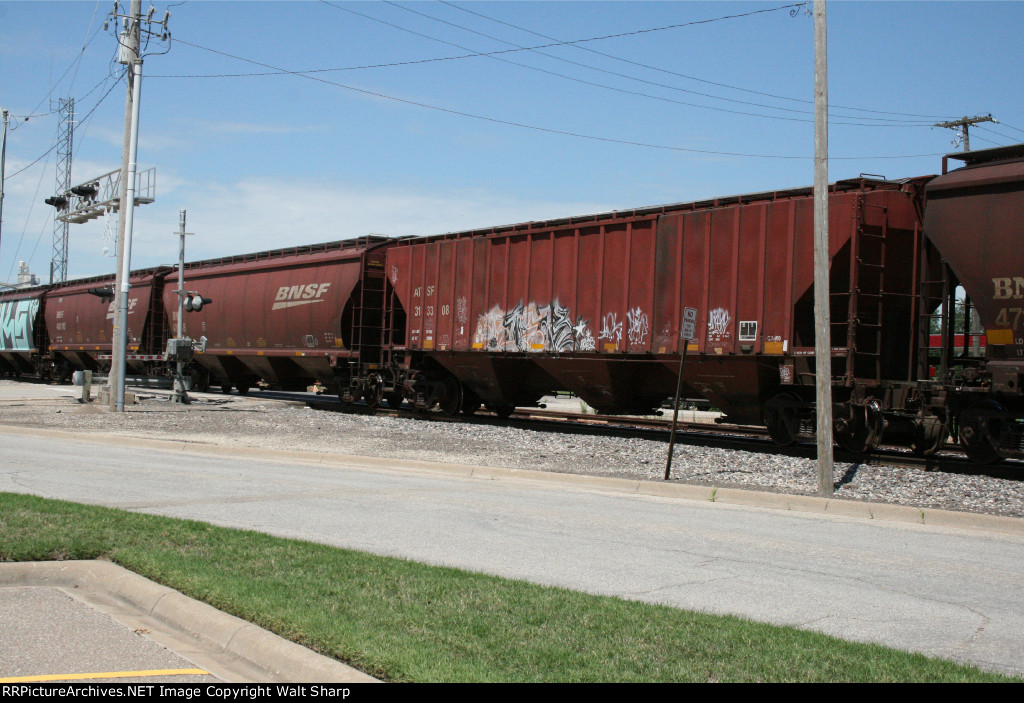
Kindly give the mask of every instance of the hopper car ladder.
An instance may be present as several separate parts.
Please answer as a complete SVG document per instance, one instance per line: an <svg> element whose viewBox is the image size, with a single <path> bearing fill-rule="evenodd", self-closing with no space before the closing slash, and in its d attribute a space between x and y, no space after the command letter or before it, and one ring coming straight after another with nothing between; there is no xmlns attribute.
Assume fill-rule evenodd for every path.
<svg viewBox="0 0 1024 703"><path fill-rule="evenodd" d="M353 353L348 362L348 382L353 394L360 392L358 380L367 377L369 369L376 368L380 363L381 342L380 331L382 326L385 290L385 277L384 272L364 266L364 273L354 297L348 347Z"/></svg>
<svg viewBox="0 0 1024 703"><path fill-rule="evenodd" d="M850 245L849 291L831 292L832 297L847 297L846 319L832 323L833 330L846 328L846 368L843 378L843 385L851 387L857 378L880 382L882 375L882 350L884 315L886 248L888 233L888 218L884 216L881 228L868 228L864 221L864 201L859 195L854 208L855 223Z"/></svg>
<svg viewBox="0 0 1024 703"><path fill-rule="evenodd" d="M147 350L139 353L152 354L162 354L167 346L167 341L170 337L171 321L168 317L163 302L164 285L165 281L163 277L154 277L151 290L150 301L150 308L148 312L146 326L140 335L141 341L141 349ZM175 313L177 309L175 305Z"/></svg>
<svg viewBox="0 0 1024 703"><path fill-rule="evenodd" d="M927 379L931 376L930 370L932 349L930 338L933 319L939 321L939 332L942 345L938 362L935 371L936 378L942 378L948 369L952 353L952 345L954 316L950 316L950 309L955 310L955 292L957 283L947 263L943 261L941 265L941 277L937 280L928 280L923 277L920 285L922 301L938 297L941 301L941 312L933 313L931 309L922 309L919 314L920 321L919 325L920 333L918 337L918 378ZM939 289L936 297L935 289Z"/></svg>

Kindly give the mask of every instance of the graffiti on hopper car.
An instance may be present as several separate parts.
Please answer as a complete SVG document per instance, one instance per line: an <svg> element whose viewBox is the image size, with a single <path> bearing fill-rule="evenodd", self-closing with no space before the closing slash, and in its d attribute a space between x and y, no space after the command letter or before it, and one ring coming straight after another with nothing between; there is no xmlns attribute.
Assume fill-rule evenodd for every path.
<svg viewBox="0 0 1024 703"><path fill-rule="evenodd" d="M575 351L592 351L595 347L595 341L587 320L579 316L574 323L570 310L556 300L547 305L540 306L533 302L524 306L522 301L510 310L503 310L499 305L479 316L474 335L474 347L495 351L523 351L530 352L547 351L561 353Z"/></svg>
<svg viewBox="0 0 1024 703"><path fill-rule="evenodd" d="M39 299L8 301L0 303L0 350L9 351L28 351L32 349L34 321L39 307Z"/></svg>

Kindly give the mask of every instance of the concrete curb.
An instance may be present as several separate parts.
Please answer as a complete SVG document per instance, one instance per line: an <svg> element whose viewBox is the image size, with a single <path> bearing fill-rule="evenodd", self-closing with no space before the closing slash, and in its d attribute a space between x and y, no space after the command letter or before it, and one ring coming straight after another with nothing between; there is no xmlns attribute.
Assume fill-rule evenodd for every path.
<svg viewBox="0 0 1024 703"><path fill-rule="evenodd" d="M936 509L732 488L549 472L535 470L477 466L403 459L398 467L394 459L348 455L336 455L294 450L275 450L160 439L140 438L113 434L83 433L0 425L0 433L65 439L97 444L116 443L129 446L201 455L225 455L329 466L341 469L378 470L400 473L423 473L484 480L524 480L580 490L589 490L675 499L705 501L729 505L825 514L843 517L973 530L1024 537L1024 519Z"/></svg>
<svg viewBox="0 0 1024 703"><path fill-rule="evenodd" d="M224 672L242 670L253 673L258 681L289 683L329 682L346 683L371 683L377 680L342 663L319 654L234 616L224 613L209 605L187 597L175 590L162 586L111 562L101 561L0 563L0 587L42 587L57 588L102 610L119 613L151 618L169 628L172 636L201 645L213 658L225 663ZM222 679L224 673L210 671Z"/></svg>

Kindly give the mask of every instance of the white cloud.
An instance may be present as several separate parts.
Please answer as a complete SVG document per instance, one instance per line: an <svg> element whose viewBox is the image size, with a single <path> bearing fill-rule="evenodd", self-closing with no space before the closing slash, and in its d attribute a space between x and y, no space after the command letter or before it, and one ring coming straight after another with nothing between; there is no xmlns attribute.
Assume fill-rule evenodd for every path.
<svg viewBox="0 0 1024 703"><path fill-rule="evenodd" d="M178 209L187 209L187 230L196 234L186 241L188 261L352 238L372 234L420 236L606 211L612 208L604 203L513 198L481 189L446 191L407 187L326 186L321 182L282 181L265 178L246 179L237 183L203 187L168 173L159 176L156 202L136 209L133 239L132 269L173 263L177 258ZM102 255L103 246L110 243L111 229L116 231L116 216L70 227L69 270L72 278L114 272L114 259ZM33 218L33 228L26 229L26 242L17 258L26 259L33 243L39 238L31 269L42 278L48 277L52 228L43 217L52 220L52 210L44 205ZM0 281L13 264L14 251L5 246L0 262ZM9 241L5 226L4 242Z"/></svg>
<svg viewBox="0 0 1024 703"><path fill-rule="evenodd" d="M511 199L481 190L444 192L415 189L346 186L328 187L321 184L277 181L270 179L247 179L235 184L218 186L197 193L194 186L182 185L175 194L180 201L188 201L188 230L196 232L196 239L189 239L190 259L249 252L358 237L373 233L394 236L434 234L606 210L606 205L595 203ZM165 215L164 219L173 224L178 220Z"/></svg>
<svg viewBox="0 0 1024 703"><path fill-rule="evenodd" d="M193 147L193 142L185 138L173 136L150 129L143 125L140 129L138 146L140 159L145 159L147 154L154 151L179 150ZM97 125L89 125L87 130L81 136L76 132L75 140L87 138L91 141L96 141L116 148L115 154L119 166L120 159L119 155L124 143L124 137L123 128L119 129Z"/></svg>

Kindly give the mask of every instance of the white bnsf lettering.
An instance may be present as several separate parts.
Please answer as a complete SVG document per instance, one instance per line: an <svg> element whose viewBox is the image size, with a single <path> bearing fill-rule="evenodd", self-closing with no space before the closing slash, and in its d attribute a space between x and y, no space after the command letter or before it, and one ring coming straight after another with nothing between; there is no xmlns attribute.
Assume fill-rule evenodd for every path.
<svg viewBox="0 0 1024 703"><path fill-rule="evenodd" d="M106 318L109 319L113 319L116 314L116 301L109 302ZM138 302L138 298L131 298L128 300L127 313L128 315L134 314L134 309Z"/></svg>
<svg viewBox="0 0 1024 703"><path fill-rule="evenodd" d="M327 282L288 286L283 286L278 289L272 310L278 310L308 304L323 302L323 297L327 292L332 283Z"/></svg>
<svg viewBox="0 0 1024 703"><path fill-rule="evenodd" d="M1000 278L993 278L994 292L993 299L997 300L1006 299L1020 299L1024 298L1024 277L1002 277Z"/></svg>

